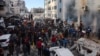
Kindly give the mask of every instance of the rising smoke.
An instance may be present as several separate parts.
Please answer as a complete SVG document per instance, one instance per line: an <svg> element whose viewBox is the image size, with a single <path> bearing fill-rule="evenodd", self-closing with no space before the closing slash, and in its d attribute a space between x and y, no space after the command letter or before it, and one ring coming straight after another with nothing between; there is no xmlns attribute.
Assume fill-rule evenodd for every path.
<svg viewBox="0 0 100 56"><path fill-rule="evenodd" d="M74 10L75 6L75 0L68 0L66 6L67 4L67 14L66 12L68 20L77 21L76 16L78 16L74 14L76 14L75 8Z"/></svg>
<svg viewBox="0 0 100 56"><path fill-rule="evenodd" d="M99 7L97 7L100 3L100 1L98 0L98 2L94 0L87 0L88 5L87 3L86 6L87 6L87 10L86 12L85 10L83 15L81 15L81 19L84 25L84 27L86 27L90 26L93 30L95 33L100 27L99 23L100 25L100 11L98 12L97 8ZM67 14L66 12L67 16L65 16L69 19L68 20L70 19L74 21L77 21L77 17L78 13L77 15L78 9L82 9L80 8L81 4L80 1L82 0L67 0L67 4L66 2L67 8ZM93 5L93 3L94 3L94 4Z"/></svg>

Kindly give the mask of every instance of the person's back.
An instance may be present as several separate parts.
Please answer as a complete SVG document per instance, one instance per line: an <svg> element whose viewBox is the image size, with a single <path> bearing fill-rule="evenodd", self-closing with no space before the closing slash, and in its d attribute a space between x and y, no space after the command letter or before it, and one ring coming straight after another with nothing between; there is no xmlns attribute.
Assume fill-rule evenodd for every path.
<svg viewBox="0 0 100 56"><path fill-rule="evenodd" d="M42 54L42 41L40 40L38 40L36 46L37 44L38 54L39 55L41 56Z"/></svg>
<svg viewBox="0 0 100 56"><path fill-rule="evenodd" d="M56 37L54 35L51 40L52 42L56 42Z"/></svg>
<svg viewBox="0 0 100 56"><path fill-rule="evenodd" d="M52 44L52 46L56 46L57 42L56 44L57 40L56 36L52 36L51 40Z"/></svg>
<svg viewBox="0 0 100 56"><path fill-rule="evenodd" d="M37 48L42 48L42 43L39 39L39 41L37 41Z"/></svg>

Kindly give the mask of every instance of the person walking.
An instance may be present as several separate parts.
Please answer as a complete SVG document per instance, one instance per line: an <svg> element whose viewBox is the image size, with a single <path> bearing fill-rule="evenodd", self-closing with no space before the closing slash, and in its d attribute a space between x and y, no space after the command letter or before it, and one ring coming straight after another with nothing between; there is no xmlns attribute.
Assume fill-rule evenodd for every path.
<svg viewBox="0 0 100 56"><path fill-rule="evenodd" d="M56 46L56 40L57 42L56 36L52 35L51 42L52 42L52 46Z"/></svg>
<svg viewBox="0 0 100 56"><path fill-rule="evenodd" d="M24 43L26 47L26 49L29 55L30 55L30 46L29 37L27 35L24 40Z"/></svg>
<svg viewBox="0 0 100 56"><path fill-rule="evenodd" d="M26 35L23 40L23 50L24 56L28 56L30 54L30 50L29 45L30 47L29 43L29 39L27 35Z"/></svg>
<svg viewBox="0 0 100 56"><path fill-rule="evenodd" d="M41 56L42 56L42 39L40 37L36 44L38 51L38 55Z"/></svg>

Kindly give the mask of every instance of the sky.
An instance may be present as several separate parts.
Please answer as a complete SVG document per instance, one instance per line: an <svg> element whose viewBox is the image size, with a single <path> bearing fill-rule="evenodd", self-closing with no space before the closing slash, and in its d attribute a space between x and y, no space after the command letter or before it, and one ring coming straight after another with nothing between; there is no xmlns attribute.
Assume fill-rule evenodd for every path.
<svg viewBox="0 0 100 56"><path fill-rule="evenodd" d="M44 8L44 0L25 0L26 7L27 7L30 12L31 7L32 8L40 8L38 7Z"/></svg>

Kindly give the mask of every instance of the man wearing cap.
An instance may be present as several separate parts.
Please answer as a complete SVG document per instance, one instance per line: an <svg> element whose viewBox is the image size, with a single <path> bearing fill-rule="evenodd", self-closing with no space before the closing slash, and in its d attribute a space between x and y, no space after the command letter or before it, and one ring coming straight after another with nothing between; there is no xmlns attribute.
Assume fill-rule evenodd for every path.
<svg viewBox="0 0 100 56"><path fill-rule="evenodd" d="M36 44L38 51L38 55L42 56L42 38L40 36L39 39Z"/></svg>

